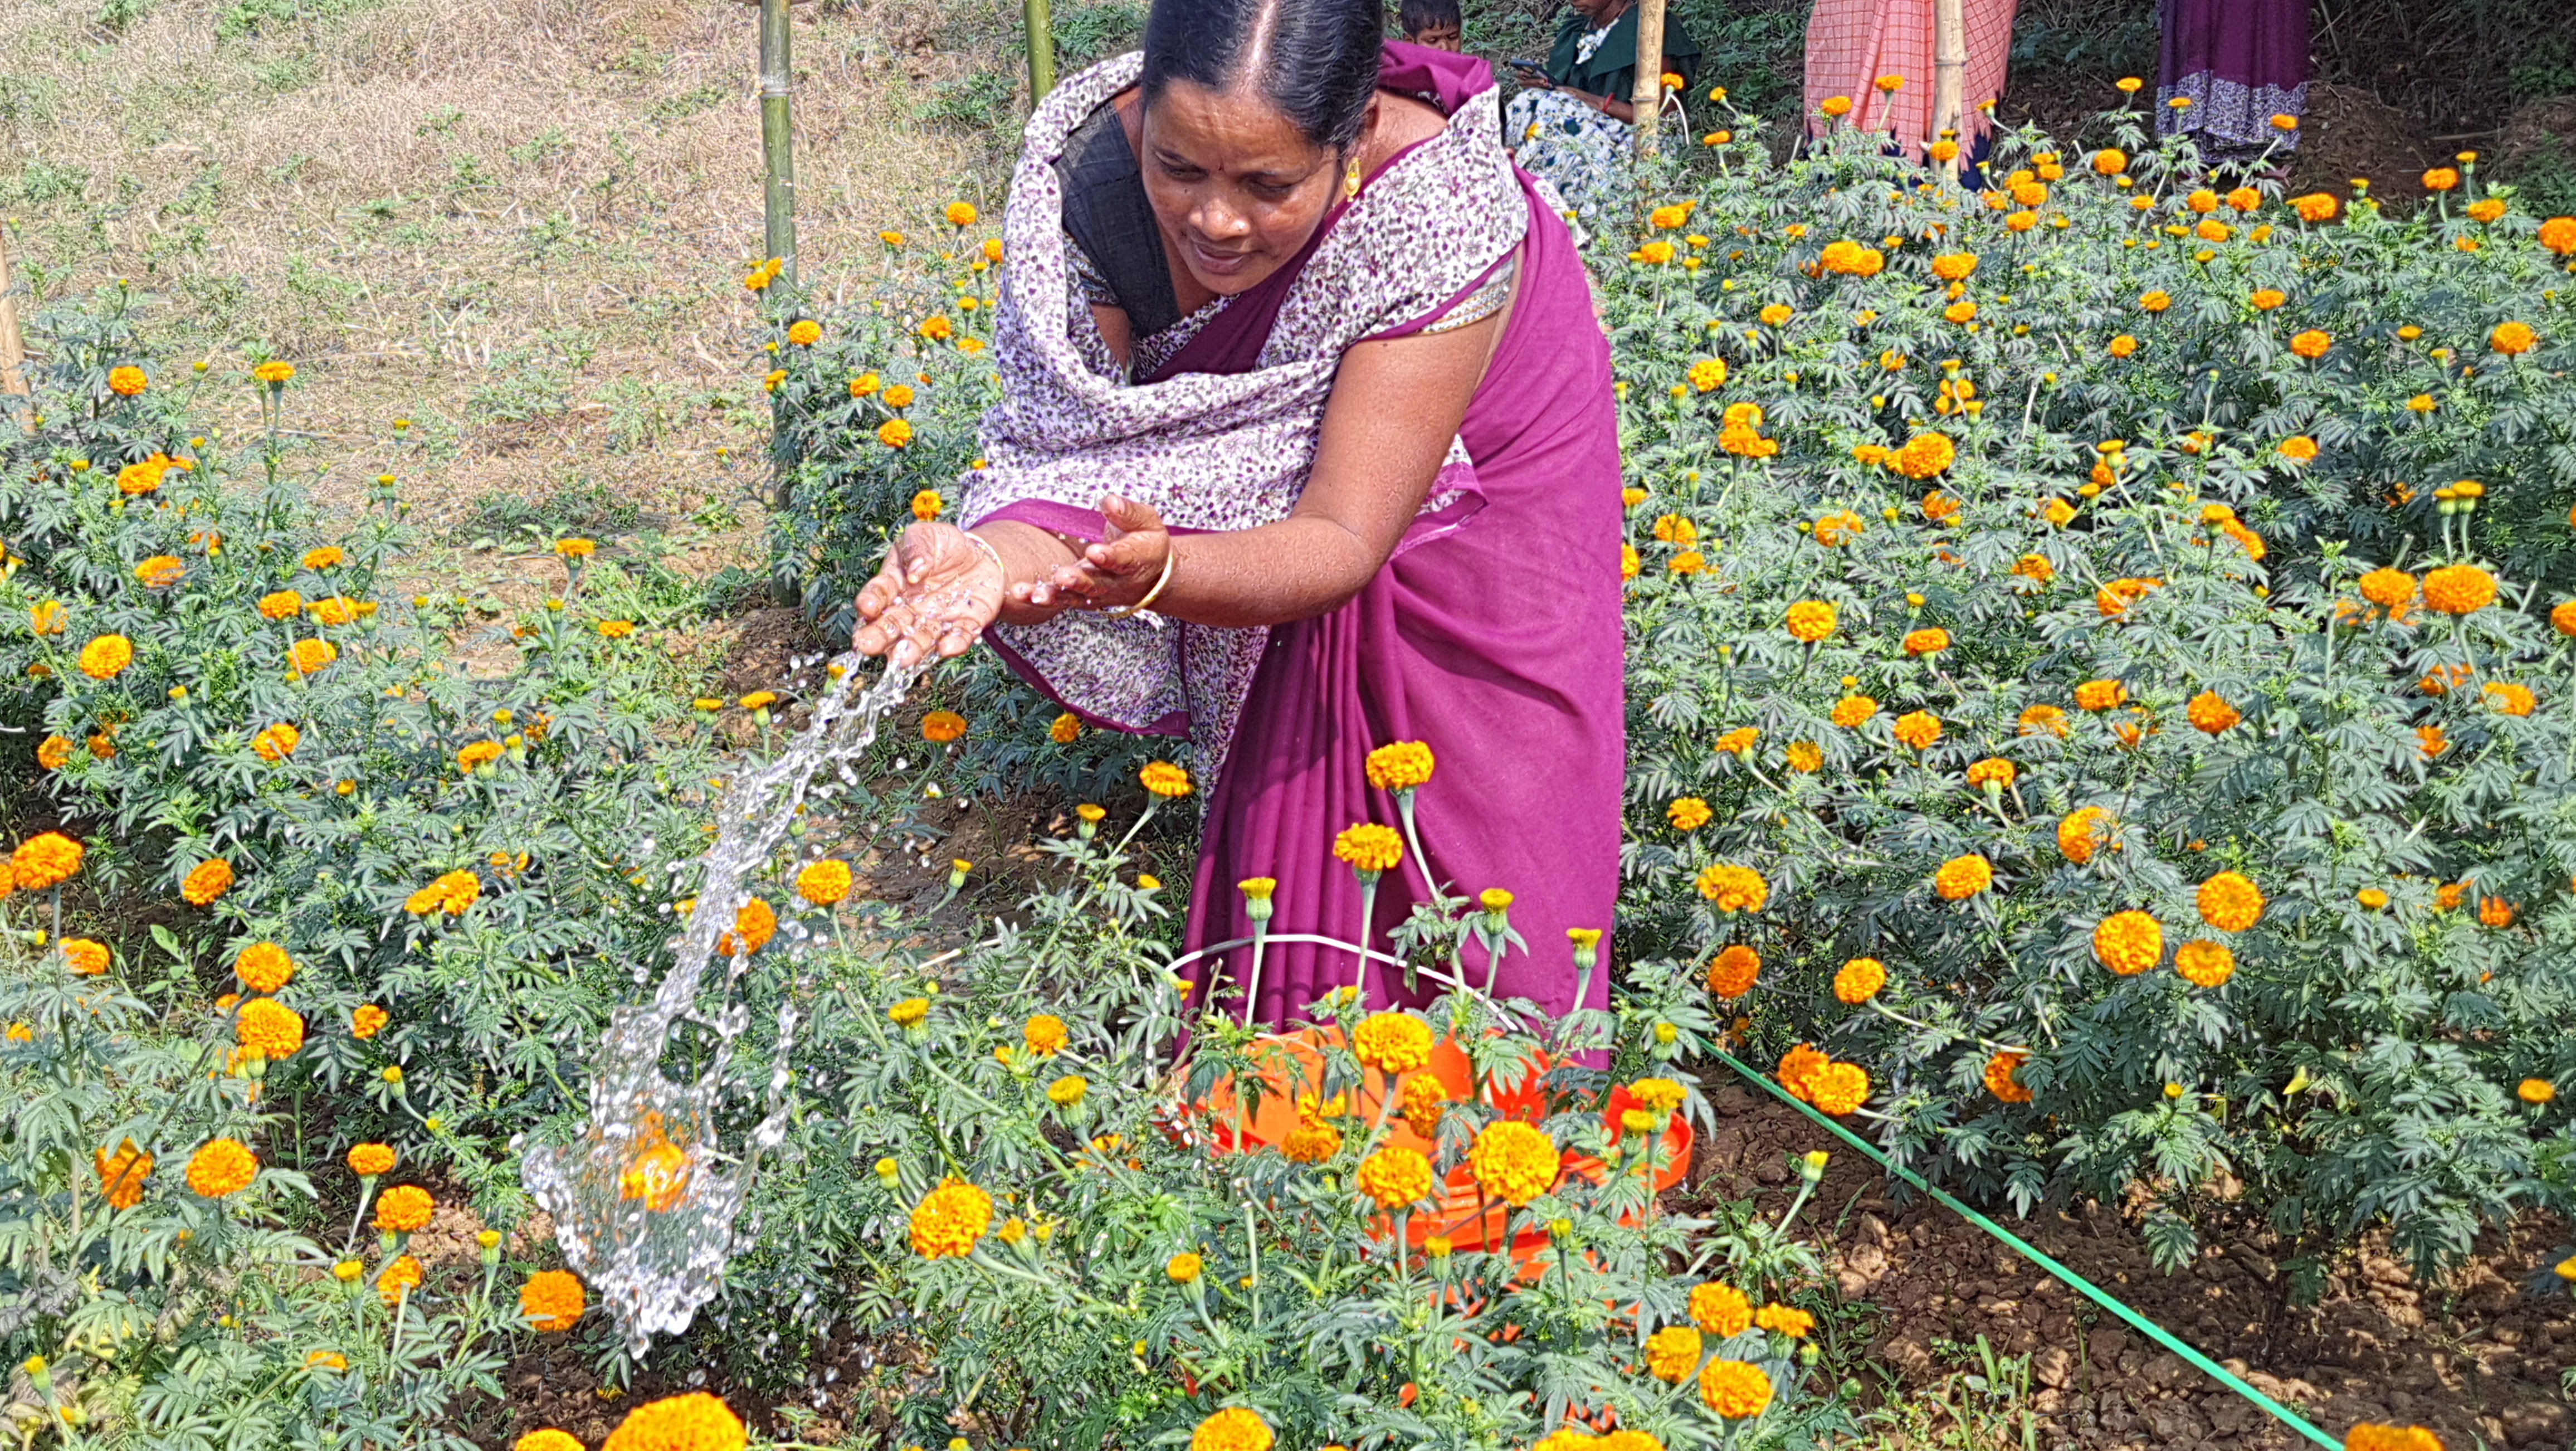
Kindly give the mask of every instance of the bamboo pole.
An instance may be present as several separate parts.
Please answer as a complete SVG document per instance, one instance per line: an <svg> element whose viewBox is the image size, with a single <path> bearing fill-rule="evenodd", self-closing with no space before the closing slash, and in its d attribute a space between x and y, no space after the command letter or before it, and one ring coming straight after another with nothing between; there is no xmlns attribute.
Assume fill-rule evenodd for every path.
<svg viewBox="0 0 2576 1451"><path fill-rule="evenodd" d="M1663 98L1662 75L1665 0L1636 0L1637 12L1636 70L1631 99L1640 156L1653 156L1657 151L1659 122Z"/></svg>
<svg viewBox="0 0 2576 1451"><path fill-rule="evenodd" d="M1947 133L1961 133L1964 110L1964 82L1967 53L1963 0L1935 0L1935 81L1930 134L1926 139L1927 146ZM1959 176L1965 146L1941 167L1953 181Z"/></svg>
<svg viewBox="0 0 2576 1451"><path fill-rule="evenodd" d="M25 354L4 232L0 232L0 393L25 397L32 391L25 372Z"/></svg>
<svg viewBox="0 0 2576 1451"><path fill-rule="evenodd" d="M1052 35L1050 0L1024 0L1024 19L1032 100L1033 106L1047 96L1055 84L1055 50Z"/></svg>
<svg viewBox="0 0 2576 1451"><path fill-rule="evenodd" d="M759 51L766 257L783 260L783 275L792 282L797 277L795 236L793 139L791 105L792 73L789 0L760 0Z"/></svg>

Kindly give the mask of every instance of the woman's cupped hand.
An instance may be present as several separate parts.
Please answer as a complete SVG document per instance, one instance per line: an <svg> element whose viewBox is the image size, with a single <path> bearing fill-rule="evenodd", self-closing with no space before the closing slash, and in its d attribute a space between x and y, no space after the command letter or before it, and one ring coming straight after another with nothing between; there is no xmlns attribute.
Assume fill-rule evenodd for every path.
<svg viewBox="0 0 2576 1451"><path fill-rule="evenodd" d="M893 665L908 665L930 657L948 658L963 654L1000 614L1008 582L998 559L952 523L917 522L904 529L877 575L860 592L855 603L860 622L852 647L862 655L885 655Z"/></svg>

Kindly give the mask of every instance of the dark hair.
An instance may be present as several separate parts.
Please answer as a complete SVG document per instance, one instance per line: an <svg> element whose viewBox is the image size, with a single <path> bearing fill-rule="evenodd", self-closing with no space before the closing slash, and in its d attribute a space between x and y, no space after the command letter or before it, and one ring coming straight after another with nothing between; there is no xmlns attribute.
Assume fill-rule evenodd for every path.
<svg viewBox="0 0 2576 1451"><path fill-rule="evenodd" d="M1446 27L1463 28L1463 18L1459 0L1401 0L1399 11L1399 26L1404 35L1410 37L1434 29Z"/></svg>
<svg viewBox="0 0 2576 1451"><path fill-rule="evenodd" d="M1279 109L1312 144L1344 152L1356 141L1376 86L1382 42L1383 0L1154 0L1144 36L1143 101L1149 108L1174 81L1186 81L1223 94L1248 84Z"/></svg>

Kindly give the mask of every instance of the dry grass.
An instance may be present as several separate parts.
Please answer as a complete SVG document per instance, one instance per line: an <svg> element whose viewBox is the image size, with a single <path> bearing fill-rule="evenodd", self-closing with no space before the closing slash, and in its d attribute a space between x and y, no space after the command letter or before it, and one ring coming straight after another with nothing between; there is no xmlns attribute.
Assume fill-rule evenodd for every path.
<svg viewBox="0 0 2576 1451"><path fill-rule="evenodd" d="M469 536L503 498L620 520L675 521L758 493L765 428L742 334L754 313L736 280L762 249L753 10L708 0L107 0L33 0L0 9L0 140L24 169L0 173L13 257L40 306L120 277L167 300L151 324L166 356L208 359L219 383L269 354L299 365L294 404L325 499L345 504L377 472L397 467L419 517ZM883 263L879 227L920 225L954 194L976 195L991 139L925 122L922 113L975 68L937 3L871 3L796 8L803 275L845 293ZM390 449L394 418L410 418L422 447ZM249 388L213 388L242 405L225 423L248 420Z"/></svg>

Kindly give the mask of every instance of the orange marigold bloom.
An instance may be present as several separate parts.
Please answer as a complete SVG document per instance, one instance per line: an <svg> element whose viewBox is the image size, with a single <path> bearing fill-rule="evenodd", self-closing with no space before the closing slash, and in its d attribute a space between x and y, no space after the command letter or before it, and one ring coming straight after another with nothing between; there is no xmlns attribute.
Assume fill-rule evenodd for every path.
<svg viewBox="0 0 2576 1451"><path fill-rule="evenodd" d="M2537 1106L2551 1103L2556 1098L2556 1086L2548 1080L2539 1078L2526 1078L2517 1085L2517 1096L2524 1102Z"/></svg>
<svg viewBox="0 0 2576 1451"><path fill-rule="evenodd" d="M1755 1316L1755 1323L1762 1328L1796 1339L1802 1339L1812 1333L1816 1318L1808 1312L1773 1302L1764 1306Z"/></svg>
<svg viewBox="0 0 2576 1451"><path fill-rule="evenodd" d="M280 762L291 756L300 743L301 731L290 723L277 723L262 729L253 737L252 746L256 755L265 761Z"/></svg>
<svg viewBox="0 0 2576 1451"><path fill-rule="evenodd" d="M2097 713L2115 709L2127 702L2128 696L2124 683L2116 679L2098 679L2078 684L2074 694L2075 702L2080 709Z"/></svg>
<svg viewBox="0 0 2576 1451"><path fill-rule="evenodd" d="M2012 787L2017 777L2018 769L2013 762L1999 757L1987 757L1971 764L1966 773L1967 784L1972 788L1982 789L1990 785L2002 789Z"/></svg>
<svg viewBox="0 0 2576 1451"><path fill-rule="evenodd" d="M1816 1071L1810 1081L1811 1101L1820 1111L1839 1118L1856 1111L1866 1103L1871 1091L1871 1082L1866 1071L1857 1064L1833 1061Z"/></svg>
<svg viewBox="0 0 2576 1451"><path fill-rule="evenodd" d="M2303 221L2313 224L2334 219L2340 208L2339 200L2331 194L2319 192L2291 199L2291 204Z"/></svg>
<svg viewBox="0 0 2576 1451"><path fill-rule="evenodd" d="M220 1137L208 1141L194 1152L185 1172L185 1180L192 1191L206 1198L224 1198L240 1191L252 1182L260 1168L257 1158L247 1146L230 1137Z"/></svg>
<svg viewBox="0 0 2576 1451"><path fill-rule="evenodd" d="M2416 732L2419 742L2419 754L2422 760L2430 761L2445 753L2449 748L2444 728L2438 725L2425 725L2417 728Z"/></svg>
<svg viewBox="0 0 2576 1451"><path fill-rule="evenodd" d="M274 994L283 988L297 973L297 965L278 943L263 941L250 944L238 954L233 965L235 974L250 991L259 994Z"/></svg>
<svg viewBox="0 0 2576 1451"><path fill-rule="evenodd" d="M1925 656L1939 653L1949 648L1951 641L1947 630L1935 627L1929 627L1908 632L1903 639L1903 648L1909 656Z"/></svg>
<svg viewBox="0 0 2576 1451"><path fill-rule="evenodd" d="M406 1253L389 1262L377 1278L376 1289L383 1302L390 1307L401 1303L407 1293L418 1289L425 1281L425 1271L418 1258Z"/></svg>
<svg viewBox="0 0 2576 1451"><path fill-rule="evenodd" d="M1785 1054L1777 1070L1777 1075L1784 1088L1803 1101L1811 1101L1813 1076L1832 1061L1826 1054L1802 1042Z"/></svg>
<svg viewBox="0 0 2576 1451"><path fill-rule="evenodd" d="M233 885L235 878L233 870L228 860L218 857L202 862L188 872L182 882L182 898L193 906L205 907L222 897Z"/></svg>
<svg viewBox="0 0 2576 1451"><path fill-rule="evenodd" d="M103 1190L112 1208L119 1211L131 1208L141 1201L146 1183L154 1168L153 1157L139 1150L131 1139L124 1139L113 1156L104 1148L94 1150L94 1165Z"/></svg>
<svg viewBox="0 0 2576 1451"><path fill-rule="evenodd" d="M60 940L60 947L72 971L78 975L95 976L104 974L110 965L110 950L103 944L90 939L67 937Z"/></svg>
<svg viewBox="0 0 2576 1451"><path fill-rule="evenodd" d="M1926 711L1914 711L1898 717L1894 724L1894 735L1899 742L1917 751L1926 750L1941 738L1942 728L1939 718Z"/></svg>
<svg viewBox="0 0 2576 1451"><path fill-rule="evenodd" d="M2511 926L2517 920L2520 908L2502 897L2487 896L2480 899L2478 910L2479 921L2486 926L2499 929Z"/></svg>
<svg viewBox="0 0 2576 1451"><path fill-rule="evenodd" d="M748 1443L746 1425L718 1398L702 1391L657 1400L638 1407L603 1441L598 1451L741 1451Z"/></svg>
<svg viewBox="0 0 2576 1451"><path fill-rule="evenodd" d="M2345 1451L2444 1451L2443 1443L2436 1434L2424 1427L2363 1423L2355 1425L2345 1440Z"/></svg>
<svg viewBox="0 0 2576 1451"><path fill-rule="evenodd" d="M425 1227L434 1213L435 1201L427 1191L419 1186L406 1184L390 1187L378 1198L374 1220L379 1229L394 1233L409 1233Z"/></svg>
<svg viewBox="0 0 2576 1451"><path fill-rule="evenodd" d="M1747 1362L1715 1358L1702 1370L1699 1382L1702 1399L1709 1408L1725 1420L1742 1420L1760 1416L1770 1405L1774 1392L1770 1376L1758 1366Z"/></svg>
<svg viewBox="0 0 2576 1451"><path fill-rule="evenodd" d="M1877 959L1864 957L1850 960L1838 972L1834 981L1834 991L1838 1000L1848 1005L1859 1005L1875 997L1886 986L1887 976L1884 964Z"/></svg>
<svg viewBox="0 0 2576 1451"><path fill-rule="evenodd" d="M2297 435L2282 441L2278 450L2281 456L2293 462L2305 464L2312 461L2319 455L2319 446L2313 438L2305 435Z"/></svg>
<svg viewBox="0 0 2576 1451"><path fill-rule="evenodd" d="M352 1018L352 1036L362 1040L370 1039L389 1024L389 1014L381 1007L371 1004L364 1004L353 1011Z"/></svg>
<svg viewBox="0 0 2576 1451"><path fill-rule="evenodd" d="M1551 1137L1533 1125L1504 1119L1487 1125L1473 1140L1467 1163L1477 1183L1485 1191L1515 1208L1522 1208L1553 1185L1559 1172L1559 1150Z"/></svg>
<svg viewBox="0 0 2576 1451"><path fill-rule="evenodd" d="M967 1256L990 1227L993 1205L990 1194L973 1184L953 1177L927 1194L911 1213L909 1231L912 1250L926 1259Z"/></svg>
<svg viewBox="0 0 2576 1451"><path fill-rule="evenodd" d="M2310 329L2294 336L2290 341L2290 349L2299 357L2310 360L2319 359L2330 350L2332 343L2331 335L2322 330Z"/></svg>
<svg viewBox="0 0 2576 1451"><path fill-rule="evenodd" d="M2113 357L2123 359L2133 356L2139 350L2140 342L2134 335L2124 334L2116 335L2106 347Z"/></svg>
<svg viewBox="0 0 2576 1451"><path fill-rule="evenodd" d="M134 653L131 641L120 633L95 637L80 652L78 664L83 673L95 679L104 680L115 678L133 663Z"/></svg>
<svg viewBox="0 0 2576 1451"><path fill-rule="evenodd" d="M774 909L763 899L754 897L738 909L734 929L721 935L716 948L718 955L730 958L740 952L747 955L761 951L774 937L778 924Z"/></svg>
<svg viewBox="0 0 2576 1451"><path fill-rule="evenodd" d="M1189 1444L1190 1451L1271 1451L1275 1441L1275 1434L1258 1412L1245 1407L1229 1407L1217 1411L1203 1420L1193 1432Z"/></svg>
<svg viewBox="0 0 2576 1451"><path fill-rule="evenodd" d="M2466 615L2493 603L2497 596L2497 583L2492 575L2475 565L2452 565L2434 569L2424 576L2422 587L2425 603L2435 610L2450 615Z"/></svg>
<svg viewBox="0 0 2576 1451"><path fill-rule="evenodd" d="M1721 913L1731 915L1737 911L1760 912L1767 903L1768 881L1757 871L1737 865L1720 863L1706 868L1696 878L1696 887L1702 896L1715 904Z"/></svg>
<svg viewBox="0 0 2576 1451"><path fill-rule="evenodd" d="M1360 1163L1356 1176L1357 1189L1381 1210L1390 1212L1421 1201L1430 1195L1435 1179L1430 1161L1419 1152L1400 1146L1388 1146L1375 1151Z"/></svg>
<svg viewBox="0 0 2576 1451"><path fill-rule="evenodd" d="M1706 986L1716 996L1729 1001L1742 997L1757 983L1762 964L1759 954L1749 946L1734 944L1723 949L1712 962L1706 974Z"/></svg>
<svg viewBox="0 0 2576 1451"><path fill-rule="evenodd" d="M1897 471L1906 477L1919 480L1935 477L1950 468L1956 459L1956 446L1946 436L1938 433L1924 433L1916 436L1896 452L1893 464Z"/></svg>
<svg viewBox="0 0 2576 1451"><path fill-rule="evenodd" d="M579 1278L568 1271L550 1270L532 1275L522 1288L520 1299L520 1317L541 1333L563 1332L573 1328L586 1310L586 1290Z"/></svg>
<svg viewBox="0 0 2576 1451"><path fill-rule="evenodd" d="M2207 734L2215 736L2231 728L2242 721L2241 713L2228 701L2214 691L2205 690L2188 701L2187 716L2193 726Z"/></svg>
<svg viewBox="0 0 2576 1451"><path fill-rule="evenodd" d="M1819 771L1823 762L1821 747L1814 742L1791 742L1784 750L1784 760L1791 770L1803 774L1813 774Z"/></svg>
<svg viewBox="0 0 2576 1451"><path fill-rule="evenodd" d="M1955 901L1968 899L1986 891L1993 885L1994 875L1991 864L1983 855L1973 853L1951 859L1940 868L1935 879L1936 890L1943 899Z"/></svg>
<svg viewBox="0 0 2576 1451"><path fill-rule="evenodd" d="M391 1171L398 1161L397 1152L389 1145L377 1142L363 1142L351 1146L345 1157L346 1164L353 1173L363 1178L375 1177Z"/></svg>
<svg viewBox="0 0 2576 1451"><path fill-rule="evenodd" d="M2027 1061L2027 1054L2011 1052L1999 1052L1990 1057L1983 1071L1983 1080L1988 1092L2005 1103L2029 1103L2033 1097L2032 1091L2018 1080L2018 1072Z"/></svg>
<svg viewBox="0 0 2576 1451"><path fill-rule="evenodd" d="M2030 707L2021 712L2018 718L2019 734L2027 736L2045 733L2063 738L2069 734L2068 718L2062 709L2053 705L2039 704Z"/></svg>
<svg viewBox="0 0 2576 1451"><path fill-rule="evenodd" d="M240 1005L234 1023L237 1045L247 1052L254 1052L272 1061L290 1057L302 1047L305 1035L305 1024L301 1015L270 997L255 997Z"/></svg>
<svg viewBox="0 0 2576 1451"><path fill-rule="evenodd" d="M2534 351L2538 342L2537 334L2530 326L2518 321L2507 321L2494 328L2489 336L2489 347L2496 353L2508 356L2516 356Z"/></svg>
<svg viewBox="0 0 2576 1451"><path fill-rule="evenodd" d="M853 887L853 875L848 863L835 859L826 859L813 862L800 870L795 883L798 894L811 905L832 907L847 898Z"/></svg>
<svg viewBox="0 0 2576 1451"><path fill-rule="evenodd" d="M2097 591L2096 600L2098 614L2105 618L2118 618L2133 604L2161 585L2161 580L2140 578L2123 578L2110 581Z"/></svg>
<svg viewBox="0 0 2576 1451"><path fill-rule="evenodd" d="M926 713L920 724L920 730L924 739L933 743L946 744L960 739L967 731L967 720L957 712L941 709Z"/></svg>
<svg viewBox="0 0 2576 1451"><path fill-rule="evenodd" d="M2162 959L2164 951L2163 929L2155 919L2143 911L2128 910L2111 915L2098 924L2092 935L2092 944L2096 957L2114 973L2125 976L2142 973L2155 967Z"/></svg>
<svg viewBox="0 0 2576 1451"><path fill-rule="evenodd" d="M1691 1326L1666 1326L1649 1336L1644 1348L1645 1362L1649 1375L1668 1384L1677 1384L1690 1377L1699 1366L1703 1353L1702 1333Z"/></svg>
<svg viewBox="0 0 2576 1451"><path fill-rule="evenodd" d="M1401 1012L1372 1013L1353 1032L1354 1053L1364 1067L1390 1074L1410 1073L1428 1065L1435 1042L1431 1027L1425 1021Z"/></svg>
<svg viewBox="0 0 2576 1451"><path fill-rule="evenodd" d="M2501 713L2518 717L2527 717L2533 714L2537 705L2535 693L2527 687L2516 683L2502 682L2491 682L2484 686L2483 695L2490 705Z"/></svg>
<svg viewBox="0 0 2576 1451"><path fill-rule="evenodd" d="M2391 568L2383 567L2363 574L2358 581L2359 592L2372 604L2393 612L2413 602L2417 592L2417 580L2412 574Z"/></svg>
<svg viewBox="0 0 2576 1451"><path fill-rule="evenodd" d="M59 735L49 735L40 743L36 754L39 765L48 770L59 770L69 761L74 744L68 739Z"/></svg>
<svg viewBox="0 0 2576 1451"><path fill-rule="evenodd" d="M1282 1154L1293 1162L1310 1165L1325 1162L1338 1154L1344 1142L1344 1136L1338 1128L1328 1123L1309 1118L1301 1121L1300 1125L1286 1136L1281 1145Z"/></svg>
<svg viewBox="0 0 2576 1451"><path fill-rule="evenodd" d="M1683 797L1675 800L1668 806L1666 814L1669 822L1675 829L1687 832L1697 830L1713 818L1713 811L1704 799L1696 797Z"/></svg>
<svg viewBox="0 0 2576 1451"><path fill-rule="evenodd" d="M290 649L290 664L298 675L309 676L327 667L338 658L338 648L330 642L317 637L296 640Z"/></svg>
<svg viewBox="0 0 2576 1451"><path fill-rule="evenodd" d="M1878 709L1878 702L1873 698L1860 695L1850 695L1837 700L1829 715L1835 725L1848 729L1856 729L1874 716Z"/></svg>
<svg viewBox="0 0 2576 1451"><path fill-rule="evenodd" d="M1790 605L1785 618L1785 628L1793 638L1803 643L1815 643L1832 634L1837 624L1837 614L1833 606L1822 601L1806 600Z"/></svg>
<svg viewBox="0 0 2576 1451"><path fill-rule="evenodd" d="M1706 1282L1692 1288L1688 1300L1688 1312L1695 1326L1706 1335L1722 1341L1742 1333L1752 1325L1753 1309L1748 1298L1734 1287L1719 1282Z"/></svg>
<svg viewBox="0 0 2576 1451"><path fill-rule="evenodd" d="M79 873L85 853L81 843L57 832L46 832L20 845L10 859L16 889L42 890L56 886Z"/></svg>
<svg viewBox="0 0 2576 1451"><path fill-rule="evenodd" d="M2235 969L2235 960L2231 949L2223 944L2206 940L2195 940L2183 944L2176 950L2175 959L2177 969L2184 978L2202 988L2215 989L2228 981Z"/></svg>

